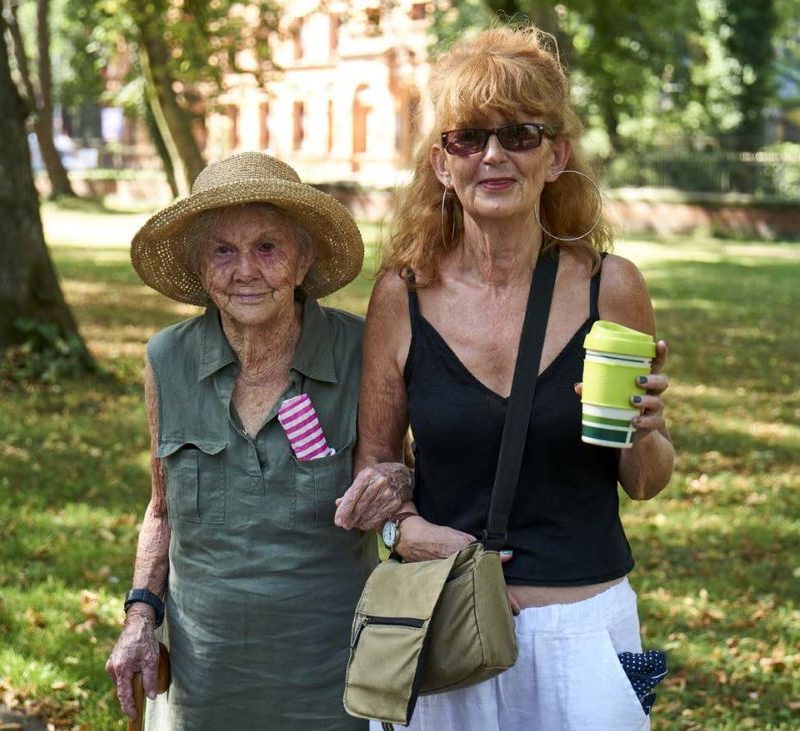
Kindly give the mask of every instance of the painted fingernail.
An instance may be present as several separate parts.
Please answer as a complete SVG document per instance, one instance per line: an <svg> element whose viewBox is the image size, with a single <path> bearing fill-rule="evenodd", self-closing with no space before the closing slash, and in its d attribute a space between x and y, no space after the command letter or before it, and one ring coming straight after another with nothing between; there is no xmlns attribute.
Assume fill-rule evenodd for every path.
<svg viewBox="0 0 800 731"><path fill-rule="evenodd" d="M638 395L633 395L631 399L633 404L640 404L642 401L642 397Z"/></svg>
<svg viewBox="0 0 800 731"><path fill-rule="evenodd" d="M640 384L646 384L648 380L648 376L638 376L636 381Z"/></svg>
<svg viewBox="0 0 800 731"><path fill-rule="evenodd" d="M509 557L513 556L513 550L509 550L505 549L507 550L502 550L499 552L501 556L505 557Z"/></svg>

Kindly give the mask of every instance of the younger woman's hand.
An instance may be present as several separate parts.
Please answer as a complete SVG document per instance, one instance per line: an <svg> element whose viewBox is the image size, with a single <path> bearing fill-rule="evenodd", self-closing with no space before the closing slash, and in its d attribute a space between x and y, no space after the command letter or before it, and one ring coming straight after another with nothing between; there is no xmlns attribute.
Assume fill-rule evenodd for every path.
<svg viewBox="0 0 800 731"><path fill-rule="evenodd" d="M664 415L664 404L662 396L669 386L669 377L660 371L667 360L668 352L668 347L665 341L661 340L657 344L657 352L650 375L637 378L637 385L646 390L644 395L635 394L631 398L631 406L642 410L641 414L633 419L633 424L636 429L635 441L640 439L652 432L656 432L666 435L667 431Z"/></svg>
<svg viewBox="0 0 800 731"><path fill-rule="evenodd" d="M403 520L400 530L400 537L394 549L406 562L445 558L461 550L475 541L475 537L470 534L448 527L434 524L417 515L407 517Z"/></svg>

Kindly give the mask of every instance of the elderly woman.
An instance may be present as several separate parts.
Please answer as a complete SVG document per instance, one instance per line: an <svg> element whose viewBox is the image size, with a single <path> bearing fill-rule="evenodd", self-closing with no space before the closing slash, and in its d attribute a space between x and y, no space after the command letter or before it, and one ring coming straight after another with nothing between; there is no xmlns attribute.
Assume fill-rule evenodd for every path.
<svg viewBox="0 0 800 731"><path fill-rule="evenodd" d="M358 274L364 253L360 234L350 214L331 197L301 183L292 167L261 153L243 153L209 166L197 177L191 195L153 216L132 241L132 263L146 284L177 301L206 306L204 314L161 331L148 343L145 389L152 441L152 494L141 529L131 592L126 596L126 623L107 665L126 715L136 717L131 691L132 674L141 671L147 696L155 698L158 649L155 630L165 616L173 677L165 708L158 712L168 730L271 729L359 730L363 724L345 715L341 701L353 609L376 556L374 535L340 530L332 524L337 500L351 482L363 321L351 314L319 306L316 299L342 287ZM362 494L370 509L357 512L355 523L376 526L398 509L409 481L402 468L393 470L393 481L372 479Z"/></svg>
<svg viewBox="0 0 800 731"><path fill-rule="evenodd" d="M437 129L416 163L413 180L398 208L394 229L367 315L356 465L373 471L402 461L404 436L410 424L414 439L415 493L383 533L392 549L407 562L444 557L476 540L485 525L506 409L533 272L541 256L557 260L557 276L543 347L538 383L504 555L504 570L516 623L519 658L514 668L477 686L421 698L410 728L427 731L646 729L650 721L617 656L622 652L641 653L636 597L626 577L635 564L619 516L618 482L632 499L651 499L670 481L674 453L664 420L662 397L668 378L658 373L667 353L661 341L653 374L631 385L631 399L639 410L633 447L623 450L582 443L580 391L584 336L599 318L654 334L653 310L642 276L630 261L603 253L611 242L596 186L590 179L579 151L580 123L570 104L568 84L549 39L535 29L495 28L457 45L437 62L429 82ZM347 527L352 496L346 494L336 521Z"/></svg>

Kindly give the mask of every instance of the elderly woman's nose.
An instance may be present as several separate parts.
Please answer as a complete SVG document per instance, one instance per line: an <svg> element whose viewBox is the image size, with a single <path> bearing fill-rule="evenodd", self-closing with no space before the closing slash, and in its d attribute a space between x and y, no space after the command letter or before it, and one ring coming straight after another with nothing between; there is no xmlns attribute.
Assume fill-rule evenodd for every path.
<svg viewBox="0 0 800 731"><path fill-rule="evenodd" d="M257 255L253 252L246 251L241 253L237 258L236 272L240 277L251 278L257 276L259 271L256 261Z"/></svg>

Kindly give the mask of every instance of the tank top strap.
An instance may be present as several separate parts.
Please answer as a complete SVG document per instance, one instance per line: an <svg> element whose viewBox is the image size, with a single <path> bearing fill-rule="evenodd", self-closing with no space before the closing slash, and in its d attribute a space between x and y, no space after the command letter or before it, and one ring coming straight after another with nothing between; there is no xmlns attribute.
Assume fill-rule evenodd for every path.
<svg viewBox="0 0 800 731"><path fill-rule="evenodd" d="M406 275L406 281L408 294L409 312L412 334L416 329L420 314L420 310L417 292L414 286L415 282L415 277L412 271Z"/></svg>
<svg viewBox="0 0 800 731"><path fill-rule="evenodd" d="M599 319L599 310L598 306L600 283L603 264L608 252L601 252L601 263L600 267L590 280L590 319L593 321Z"/></svg>

